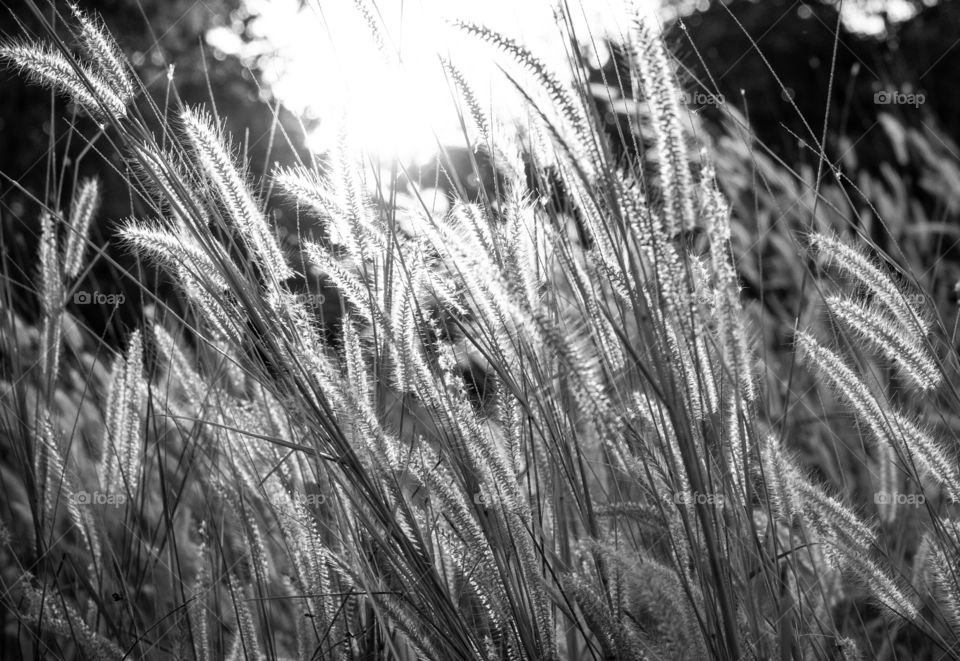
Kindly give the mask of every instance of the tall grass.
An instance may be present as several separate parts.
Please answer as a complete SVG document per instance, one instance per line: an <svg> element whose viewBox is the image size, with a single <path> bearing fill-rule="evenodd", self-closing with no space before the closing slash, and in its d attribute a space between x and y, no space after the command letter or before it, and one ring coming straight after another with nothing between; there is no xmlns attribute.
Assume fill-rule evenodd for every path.
<svg viewBox="0 0 960 661"><path fill-rule="evenodd" d="M291 252L282 246L236 148L204 109L134 103L139 87L107 31L76 9L70 24L83 55L50 27L46 40L7 42L0 54L37 82L50 85L103 122L110 144L132 164L131 192L145 212L124 222L115 239L165 271L190 305L183 317L156 300L120 354L98 361L71 307L100 190L94 180L79 185L68 212L49 207L42 215L37 297L42 329L29 328L6 295L2 312L4 355L32 356L5 365L2 426L10 451L3 479L12 519L3 523L3 552L15 569L3 572L5 648L22 657L139 658L856 658L889 654L899 636L916 636L930 653L955 657L960 627L957 532L950 516L960 485L951 426L920 415L957 402L954 349L932 339L948 332L927 301L851 238L824 232L786 238L811 255L806 307L793 339L799 360L852 414L875 475L880 521L806 468L791 447L788 425L769 411L767 361L744 303L730 239L743 226L720 191L709 153L696 148L669 58L655 31L639 18L628 29L630 91L654 134L653 172L639 162L616 163L584 84L569 85L520 43L479 25L456 24L466 35L489 43L533 118L523 132L486 113L456 63L444 62L463 107L464 140L498 170L497 187L436 214L412 183L408 197L378 192L345 130L323 167L303 164L274 171L271 185L324 230ZM343 303L332 334L292 285L294 276L320 272ZM908 494L923 505L923 539L908 566L887 539ZM547 180L560 182L553 198L539 194Z"/></svg>

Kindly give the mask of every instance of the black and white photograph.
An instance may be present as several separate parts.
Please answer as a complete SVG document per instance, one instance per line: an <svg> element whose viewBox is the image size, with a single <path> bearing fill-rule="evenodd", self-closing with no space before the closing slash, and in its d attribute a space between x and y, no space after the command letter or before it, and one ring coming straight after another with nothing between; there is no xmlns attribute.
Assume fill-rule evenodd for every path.
<svg viewBox="0 0 960 661"><path fill-rule="evenodd" d="M898 661L960 658L960 0L0 0L0 661Z"/></svg>

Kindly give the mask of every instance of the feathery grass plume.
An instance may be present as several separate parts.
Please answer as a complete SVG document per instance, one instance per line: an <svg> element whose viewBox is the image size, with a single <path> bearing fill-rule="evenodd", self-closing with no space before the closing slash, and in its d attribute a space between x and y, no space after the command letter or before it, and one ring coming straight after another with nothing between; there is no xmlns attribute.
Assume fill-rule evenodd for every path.
<svg viewBox="0 0 960 661"><path fill-rule="evenodd" d="M414 231L416 235L424 237L458 279L463 281L465 293L472 297L470 304L485 307L495 312L498 306L512 305L515 299L509 294L510 286L505 280L496 255L486 248L478 239L478 234L462 227L454 214L441 218L417 214L414 218Z"/></svg>
<svg viewBox="0 0 960 661"><path fill-rule="evenodd" d="M851 637L843 636L835 639L835 647L840 654L842 661L863 661L864 657L855 641Z"/></svg>
<svg viewBox="0 0 960 661"><path fill-rule="evenodd" d="M135 96L135 88L133 82L127 71L125 58L113 37L101 22L81 11L76 4L70 3L70 8L80 26L80 34L83 45L97 72L103 76L118 97L128 102Z"/></svg>
<svg viewBox="0 0 960 661"><path fill-rule="evenodd" d="M635 312L635 302L631 294L637 291L638 287L631 274L620 269L609 256L603 254L597 250L593 250L588 253L587 257L598 280L605 280L612 293L625 312Z"/></svg>
<svg viewBox="0 0 960 661"><path fill-rule="evenodd" d="M688 269L679 250L670 240L661 223L656 222L646 231L648 238L638 243L641 265L637 293L642 297L646 310L656 319L654 328L663 328L667 323L676 324L678 320L685 320L689 314L688 307L691 293L687 276Z"/></svg>
<svg viewBox="0 0 960 661"><path fill-rule="evenodd" d="M752 450L750 428L751 430L750 412L747 406L743 401L731 388L724 392L724 409L723 413L725 438L724 447L726 454L728 470L738 493L745 493L744 479L748 479L748 470L750 466Z"/></svg>
<svg viewBox="0 0 960 661"><path fill-rule="evenodd" d="M802 503L804 518L813 526L823 539L843 550L853 553L866 553L876 541L876 532L866 524L840 500L827 494L821 486L815 484L802 476L799 470L793 470L792 475L788 473L787 488L793 491Z"/></svg>
<svg viewBox="0 0 960 661"><path fill-rule="evenodd" d="M189 156L171 148L164 149L152 142L129 145L133 157L127 160L130 167L147 193L154 198L156 206L161 210L167 210L177 226L183 226L186 218L196 218L196 227L204 227L210 222L207 203L197 191L205 186L201 179L202 173L195 172L193 167L184 161Z"/></svg>
<svg viewBox="0 0 960 661"><path fill-rule="evenodd" d="M487 258L491 263L499 265L503 264L499 243L489 223L488 217L477 205L459 202L454 207L449 214L449 223L453 229L462 231L471 235L474 243L483 250Z"/></svg>
<svg viewBox="0 0 960 661"><path fill-rule="evenodd" d="M648 658L647 653L656 658L707 658L699 621L685 596L685 591L675 570L652 558L646 550L641 550L639 556L624 553L623 549L603 541L589 540L582 543L579 557L580 573L562 577L562 586L570 588L580 608L595 615L587 619L591 629L610 648L607 652L617 658ZM605 617L593 619L605 612Z"/></svg>
<svg viewBox="0 0 960 661"><path fill-rule="evenodd" d="M487 348L506 369L512 366L513 342L499 342L499 334L515 332L528 336L535 346L547 347L555 355L573 383L572 393L585 412L590 412L587 418L591 423L604 425L609 421L607 397L602 391L595 364L589 364L581 347L574 346L562 329L546 318L539 310L529 311L511 293L511 288L502 275L502 270L483 248L470 239L470 235L458 231L439 219L418 217L417 230L425 235L432 245L456 270L471 298L468 302L474 306L488 328L497 330L491 338L492 345Z"/></svg>
<svg viewBox="0 0 960 661"><path fill-rule="evenodd" d="M422 299L400 278L392 293L402 299L392 326L394 348L398 359L403 365L397 367L397 376L402 377L405 391L417 393L424 401L434 403L440 399L434 379L426 358L426 349L423 336L437 330L431 327L429 320L425 323L420 319L421 313L418 309L418 305L422 305ZM410 266L411 272L411 280L415 283L423 269L418 260ZM397 306L396 297L393 304Z"/></svg>
<svg viewBox="0 0 960 661"><path fill-rule="evenodd" d="M645 393L635 392L632 401L633 407L631 412L642 421L648 444L652 447L657 455L656 464L663 477L663 489L672 491L677 494L687 495L692 493L687 472L683 467L682 456L678 437L667 409L659 400ZM644 477L642 469L635 477L642 480ZM698 461L702 463L703 457L698 448Z"/></svg>
<svg viewBox="0 0 960 661"><path fill-rule="evenodd" d="M411 468L420 483L426 487L431 495L439 501L439 506L445 517L455 526L458 535L463 539L464 543L478 551L486 548L482 531L471 511L474 505L472 494L468 497L446 462L436 452L426 451L419 461L412 462Z"/></svg>
<svg viewBox="0 0 960 661"><path fill-rule="evenodd" d="M144 394L143 375L143 352L140 331L134 331L129 338L126 358L119 356L114 364L106 411L104 444L104 462L101 467L101 485L108 491L121 485L131 498L136 491L141 471L141 415Z"/></svg>
<svg viewBox="0 0 960 661"><path fill-rule="evenodd" d="M876 473L879 477L877 487L879 493L891 496L900 492L900 476L896 451L892 444L882 444L879 449L877 458L874 464ZM898 508L892 497L882 498L876 498L878 506L878 511L881 521L887 524L893 523L897 517Z"/></svg>
<svg viewBox="0 0 960 661"><path fill-rule="evenodd" d="M840 356L821 344L809 332L798 331L794 339L801 359L816 369L844 399L852 408L857 417L871 432L878 444L889 442L889 430L888 416L865 384L843 360Z"/></svg>
<svg viewBox="0 0 960 661"><path fill-rule="evenodd" d="M565 84L549 69L543 61L516 41L482 25L456 20L452 22L455 27L492 45L505 54L531 74L547 94L557 111L573 131L579 150L585 154L584 162L577 158L578 164L587 172L594 170L601 163L596 143L599 138L588 121L581 103L577 101ZM556 129L551 126L551 132ZM544 111L537 107L541 113Z"/></svg>
<svg viewBox="0 0 960 661"><path fill-rule="evenodd" d="M275 236L237 168L229 149L209 117L195 110L187 109L180 115L186 135L197 156L202 169L222 200L233 222L268 275L277 283L292 276L294 272L290 268Z"/></svg>
<svg viewBox="0 0 960 661"><path fill-rule="evenodd" d="M857 338L861 339L895 365L899 372L922 392L928 392L936 388L942 381L942 377L933 358L929 352L928 346L906 327L875 304L864 304L854 299L837 295L824 298L830 313L848 328Z"/></svg>
<svg viewBox="0 0 960 661"><path fill-rule="evenodd" d="M339 241L347 247L349 254L359 266L372 260L378 251L382 254L388 251L388 242L398 235L394 232L392 237L387 237L386 227L373 211L370 197L365 191L365 186L361 173L365 170L361 167L362 157L344 121L330 157L333 164L332 177L336 198L345 213L333 215L340 221L334 224L341 237Z"/></svg>
<svg viewBox="0 0 960 661"><path fill-rule="evenodd" d="M356 310L367 325L372 326L376 323L386 325L387 319L378 301L374 299L372 293L357 276L342 266L338 260L325 248L319 244L308 241L304 246L304 251L312 263L331 279L338 290L355 306Z"/></svg>
<svg viewBox="0 0 960 661"><path fill-rule="evenodd" d="M613 550L608 555L610 565L617 563L629 572L624 597L624 610L632 620L649 620L654 647L665 658L707 658L707 653L697 619L689 601L683 597L683 587L676 571L652 558L646 557L628 567L623 554Z"/></svg>
<svg viewBox="0 0 960 661"><path fill-rule="evenodd" d="M294 500L284 487L279 479L270 479L265 483L267 500L276 513L276 518L285 543L289 548L288 554L292 568L292 575L289 580L288 591L291 596L304 603L305 609L312 617L298 617L296 630L298 658L308 658L320 644L322 654L330 654L329 647L324 648L317 632L332 629L336 626L336 621L330 622L333 609L327 606L331 603L331 591L325 558L327 552L321 544L314 545L317 541L315 522L308 516L302 519L298 518L298 510ZM331 631L331 640L337 640L336 631Z"/></svg>
<svg viewBox="0 0 960 661"><path fill-rule="evenodd" d="M846 561L845 568L854 578L868 588L871 594L879 603L898 617L911 621L916 621L919 617L919 612L914 601L908 594L908 587L902 579L892 577L866 554L855 549L846 554Z"/></svg>
<svg viewBox="0 0 960 661"><path fill-rule="evenodd" d="M666 52L660 40L644 18L637 14L631 34L632 53L639 84L633 86L635 90L642 90L651 114L657 150L660 155L659 166L660 184L664 201L663 213L668 236L676 236L679 232L693 229L695 224L695 206L696 194L688 162L683 130L680 121L679 95Z"/></svg>
<svg viewBox="0 0 960 661"><path fill-rule="evenodd" d="M353 168L345 153L346 147L342 145L336 151L334 176L335 184L324 182L313 170L299 166L280 170L274 174L274 178L282 190L298 203L305 205L317 212L325 223L330 242L335 245L344 245L358 266L368 261L376 254L388 252L388 241L385 233L369 214L358 183L352 173Z"/></svg>
<svg viewBox="0 0 960 661"><path fill-rule="evenodd" d="M42 589L27 584L24 589L21 611L24 620L54 634L71 640L77 647L82 657L96 661L118 661L127 655L115 643L99 633L86 623L76 607L64 599L57 591L49 586Z"/></svg>
<svg viewBox="0 0 960 661"><path fill-rule="evenodd" d="M543 577L543 563L530 532L532 521L531 512L525 501L520 501L519 511L514 510L507 513L512 535L511 539L516 549L523 580L529 592L527 602L532 605L534 622L543 652L556 659L557 642L551 612L552 606Z"/></svg>
<svg viewBox="0 0 960 661"><path fill-rule="evenodd" d="M926 310L913 304L888 275L882 271L861 251L848 245L836 237L816 233L810 236L810 245L824 258L825 262L859 282L903 327L902 334L926 335L932 323Z"/></svg>
<svg viewBox="0 0 960 661"><path fill-rule="evenodd" d="M41 292L40 301L42 310L45 317L54 317L59 315L62 304L62 282L55 215L45 211L40 216L41 230L39 249Z"/></svg>
<svg viewBox="0 0 960 661"><path fill-rule="evenodd" d="M88 178L81 183L72 203L69 221L69 230L63 255L64 275L70 279L76 278L81 269L85 247L90 225L99 205L100 198L99 181L95 178Z"/></svg>
<svg viewBox="0 0 960 661"><path fill-rule="evenodd" d="M10 61L36 83L51 88L67 95L96 119L104 119L111 114L120 117L127 117L126 105L128 100L118 96L112 87L97 74L85 68L82 64L73 62L61 53L48 46L16 41L8 41L0 45L0 58Z"/></svg>
<svg viewBox="0 0 960 661"><path fill-rule="evenodd" d="M200 566L193 583L187 609L191 632L191 639L196 661L209 661L211 657L210 636L208 614L210 610L207 604L208 600L208 595L213 589L213 581L209 564L205 528L205 524L201 523L200 528L200 536L201 542L196 554L200 560Z"/></svg>
<svg viewBox="0 0 960 661"><path fill-rule="evenodd" d="M422 304L432 298L442 308L454 315L459 319L467 317L468 313L462 302L462 293L456 282L439 268L437 264L427 261L422 255L418 255L417 260L418 268L411 275L412 285L417 292L418 299Z"/></svg>
<svg viewBox="0 0 960 661"><path fill-rule="evenodd" d="M627 654L626 659L636 654L639 659L645 658L636 645L632 650L621 642L625 633L620 631L621 626L611 613L603 596L590 580L577 573L571 572L559 576L563 593L573 599L581 611L591 632L596 638L604 658L619 659L621 652Z"/></svg>
<svg viewBox="0 0 960 661"><path fill-rule="evenodd" d="M508 270L519 283L527 306L534 309L540 306L540 291L545 279L543 263L550 241L547 237L545 228L538 218L532 205L526 204L520 199L508 206L505 248L509 254L510 263Z"/></svg>
<svg viewBox="0 0 960 661"><path fill-rule="evenodd" d="M59 446L48 413L44 412L37 421L36 429L34 433L36 449L34 456L34 472L43 492L43 515L48 521L52 521L60 491L60 484L64 478L63 462L59 452ZM51 466L52 462L56 462L56 466Z"/></svg>
<svg viewBox="0 0 960 661"><path fill-rule="evenodd" d="M131 219L119 231L120 236L125 243L139 252L156 258L174 274L182 267L191 273L195 281L205 287L212 293L224 292L228 287L219 267L214 262L210 255L213 250L201 246L198 241L184 231L168 230L159 223L139 223ZM216 246L216 250L223 256L227 252L213 237L208 237L211 246Z"/></svg>
<svg viewBox="0 0 960 661"><path fill-rule="evenodd" d="M702 420L716 409L715 389L712 398L707 389L704 376L699 368L706 362L695 357L696 345L695 341L689 344L683 341L675 328L671 325L666 325L664 337L670 353L672 367L676 368L676 375L678 379L682 379L685 389L683 399L683 405L688 409L687 413L696 420Z"/></svg>
<svg viewBox="0 0 960 661"><path fill-rule="evenodd" d="M792 482L795 478L796 470L791 461L784 452L777 438L769 434L760 448L763 483L767 504L770 512L791 527L796 524L803 509L803 503L798 492L792 487Z"/></svg>
<svg viewBox="0 0 960 661"><path fill-rule="evenodd" d="M948 622L955 632L960 630L960 584L956 579L957 573L956 562L950 564L945 561L942 556L937 556L933 561L936 567L935 574L937 600L940 607L944 612Z"/></svg>
<svg viewBox="0 0 960 661"><path fill-rule="evenodd" d="M447 58L441 57L441 64L454 84L455 89L462 99L477 130L482 144L489 145L491 139L490 122L479 101L474 91L459 68Z"/></svg>
<svg viewBox="0 0 960 661"><path fill-rule="evenodd" d="M288 167L275 170L273 177L280 188L290 195L292 199L313 209L327 220L333 222L338 216L345 214L345 210L341 207L329 185L312 169L301 166Z"/></svg>
<svg viewBox="0 0 960 661"><path fill-rule="evenodd" d="M770 512L791 528L799 524L813 541L818 542L819 547L812 547L810 552L826 561L828 567L842 570L848 567L851 555L864 556L870 553L876 542L876 532L852 511L836 498L827 494L822 487L810 481L784 452L775 436L768 435L760 450L764 491Z"/></svg>
<svg viewBox="0 0 960 661"><path fill-rule="evenodd" d="M63 283L60 265L56 220L52 213L45 211L40 215L41 229L39 248L40 276L40 304L42 312L41 352L44 377L51 388L59 373L62 330L61 318L63 299Z"/></svg>
<svg viewBox="0 0 960 661"><path fill-rule="evenodd" d="M232 602L236 617L236 630L226 659L240 661L240 659L258 659L264 658L256 635L256 627L248 603L251 599L253 591L251 586L246 586L234 575L231 581L233 587Z"/></svg>
<svg viewBox="0 0 960 661"><path fill-rule="evenodd" d="M352 431L358 446L366 449L366 457L361 457L367 461L371 470L400 470L401 459L405 453L397 438L385 429L368 401L359 400L354 392L348 387L352 384L343 383L342 376L336 381L326 374L319 377L325 395L334 403L336 408L345 418L343 424L345 431Z"/></svg>
<svg viewBox="0 0 960 661"><path fill-rule="evenodd" d="M744 322L744 314L739 297L739 281L730 257L730 208L712 180L712 170L705 175L702 196L705 220L710 241L710 271L716 287L714 309L724 358L723 363L725 371L732 371L734 386L749 401L755 401L757 393L749 339Z"/></svg>
<svg viewBox="0 0 960 661"><path fill-rule="evenodd" d="M879 446L893 443L901 457L906 457L916 463L922 473L927 475L946 488L952 498L960 498L960 478L955 467L955 461L948 455L947 451L926 432L908 419L907 415L895 410L885 411L866 386L843 361L839 356L819 343L808 333L801 331L796 334L796 342L802 358L812 364L823 377L838 391L854 410L859 421L869 429Z"/></svg>
<svg viewBox="0 0 960 661"><path fill-rule="evenodd" d="M557 256L570 286L576 306L571 311L576 317L578 324L582 320L585 330L582 342L571 342L572 347L586 358L587 356L596 361L596 374L600 376L605 368L616 374L622 369L625 359L615 332L610 323L601 310L604 303L595 290L589 275L579 263L561 251Z"/></svg>
<svg viewBox="0 0 960 661"><path fill-rule="evenodd" d="M932 556L942 550L938 547L937 538L928 530L923 533L913 558L913 569L911 582L919 592L932 592L934 579L932 571Z"/></svg>
<svg viewBox="0 0 960 661"><path fill-rule="evenodd" d="M448 650L437 637L433 630L408 600L402 598L392 593L384 593L378 604L387 614L391 623L405 638L419 658L432 659L444 658L444 654L440 650Z"/></svg>
<svg viewBox="0 0 960 661"><path fill-rule="evenodd" d="M597 250L605 255L616 256L622 253L622 248L613 246L618 237L610 231L610 201L597 197L597 187L585 180L572 164L560 158L554 166L558 170L567 189L567 193L579 211L589 240L595 245Z"/></svg>
<svg viewBox="0 0 960 661"><path fill-rule="evenodd" d="M719 380L714 370L716 362L715 354L711 352L702 333L697 333L690 348L691 357L696 361L693 371L699 386L702 399L699 403L704 412L710 414L716 413L720 408L720 399L718 393L718 386Z"/></svg>
<svg viewBox="0 0 960 661"><path fill-rule="evenodd" d="M403 278L394 278L395 283L392 289L390 320L390 326L395 344L392 348L393 359L392 370L396 389L401 392L414 392L413 377L409 374L410 360L406 354L413 345L417 332L413 306L412 295L410 288Z"/></svg>
<svg viewBox="0 0 960 661"><path fill-rule="evenodd" d="M472 462L490 472L492 478L491 482L495 484L505 506L511 509L517 508L521 499L520 486L516 474L509 469L510 461L504 454L502 445L493 438L491 432L475 414L469 402L462 378L456 378L451 374L446 375L447 388L452 397L446 412L464 444L465 453L472 455ZM452 351L444 351L445 355L441 356L442 364L451 371L457 363L451 355Z"/></svg>
<svg viewBox="0 0 960 661"><path fill-rule="evenodd" d="M495 390L496 404L499 420L504 437L505 449L509 464L510 471L515 475L520 475L525 469L525 458L522 445L524 436L521 424L520 406L516 398L511 395L501 379L497 379L494 386Z"/></svg>
<svg viewBox="0 0 960 661"><path fill-rule="evenodd" d="M232 305L223 297L215 296L210 292L209 285L195 275L193 271L184 265L177 265L174 275L174 279L180 286L199 314L199 318L206 324L206 330L210 332L210 339L214 341L223 340L232 342L236 344L241 342L243 336L242 324L245 317L236 306Z"/></svg>
<svg viewBox="0 0 960 661"><path fill-rule="evenodd" d="M960 631L960 583L957 572L959 556L957 550L957 524L951 520L943 520L944 534L924 533L921 543L914 558L914 585L916 589L924 591L943 613L949 625L956 631Z"/></svg>
<svg viewBox="0 0 960 661"><path fill-rule="evenodd" d="M249 566L252 580L258 583L266 583L270 580L271 568L271 560L268 554L263 535L257 521L254 510L245 502L244 507L234 506L234 511L241 522L241 526L245 539L245 551L248 557ZM255 471L259 468L255 465L251 467L250 491L255 492L261 481ZM257 428L256 420L251 420L251 424L245 426L252 428Z"/></svg>
<svg viewBox="0 0 960 661"><path fill-rule="evenodd" d="M59 504L63 503L71 520L94 559L95 566L99 566L100 556L100 542L95 527L89 517L85 516L79 507L75 495L77 491L73 476L67 472L67 464L61 448L61 442L47 411L42 411L37 422L36 437L37 442L36 453L36 473L43 486L43 521L48 528L45 532L52 535Z"/></svg>
<svg viewBox="0 0 960 661"><path fill-rule="evenodd" d="M196 362L189 359L181 342L177 341L160 323L153 325L153 337L161 359L159 363L164 366L167 374L166 385L182 391L185 402L199 409L207 397L208 390L202 378L195 368Z"/></svg>
<svg viewBox="0 0 960 661"><path fill-rule="evenodd" d="M905 414L895 411L892 416L891 427L895 439L903 456L916 463L920 469L920 473L934 480L944 488L952 502L960 502L960 477L957 470L957 461L954 451L949 449L939 442L928 432L910 420Z"/></svg>
<svg viewBox="0 0 960 661"><path fill-rule="evenodd" d="M362 17L372 38L377 48L386 59L388 63L394 63L397 59L395 54L388 47L386 34L381 21L376 18L368 5L368 0L354 0L353 4L355 8ZM374 2L374 7L377 12L379 11Z"/></svg>
<svg viewBox="0 0 960 661"><path fill-rule="evenodd" d="M348 379L352 388L356 391L358 401L366 403L370 402L370 386L367 376L367 367L359 336L349 312L344 315L342 323L343 332L344 360Z"/></svg>
<svg viewBox="0 0 960 661"><path fill-rule="evenodd" d="M514 187L522 188L526 180L526 171L525 150L517 131L508 130L502 121L495 117L491 117L491 138L489 146L491 161L495 163L504 176L505 181Z"/></svg>

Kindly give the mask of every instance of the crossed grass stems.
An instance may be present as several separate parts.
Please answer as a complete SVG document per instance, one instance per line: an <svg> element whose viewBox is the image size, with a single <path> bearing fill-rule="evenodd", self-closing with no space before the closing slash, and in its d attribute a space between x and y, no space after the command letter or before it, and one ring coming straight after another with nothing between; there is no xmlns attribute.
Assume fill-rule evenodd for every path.
<svg viewBox="0 0 960 661"><path fill-rule="evenodd" d="M105 378L91 370L72 419L60 396L81 352L66 293L82 278L89 229L101 194L96 178L79 183L67 214L49 207L41 216L38 283L42 324L31 336L39 363L10 377L22 424L6 423L26 476L28 545L4 523L5 550L19 560L20 574L2 589L5 606L24 625L16 644L57 656L216 658L685 658L854 657L888 649L900 632L918 633L937 654L954 654L960 623L956 525L948 516L960 486L950 430L930 429L912 412L940 398L956 405L949 357L930 338L945 326L905 279L893 279L875 257L838 235L814 232L804 239L823 272L838 275L839 286L814 278L824 319L794 333L796 354L852 413L870 452L878 493L921 488L929 520L909 575L885 550L884 533L903 511L881 502L878 523L858 513L804 469L763 409L763 359L758 358L731 255L731 214L706 155L694 150L670 60L654 30L637 18L628 35L629 90L654 141L651 160L615 163L583 83L570 87L521 44L477 24L454 25L508 57L503 70L531 111L530 125L516 129L489 115L455 62L442 62L460 102L465 141L495 164L497 189L434 214L416 190L404 200L371 193L362 159L345 130L324 164L275 170L272 185L324 228L321 240L302 240L298 264L282 249L255 189L219 124L199 109L180 107L173 121L144 94L114 40L96 19L73 7L69 26L81 56L46 23L47 39L5 42L0 55L35 81L63 93L94 118L134 172L128 183L144 213L123 223L118 239L177 283L190 312L148 313ZM322 272L344 303L335 342L287 283L310 268ZM865 595L881 612L887 631L871 636L864 621L837 615ZM122 493L117 515L83 505L76 493ZM92 450L81 446L76 429L87 414L103 429ZM357 2L378 44L387 44L374 11ZM863 348L860 357L825 339L823 327ZM78 411L84 396L103 397L102 414ZM67 575L52 560L66 544L74 557ZM467 384L468 366L484 373L482 393ZM5 294L7 329L24 330ZM891 396L894 383L907 383L915 396ZM539 195L546 181L559 182L552 200Z"/></svg>

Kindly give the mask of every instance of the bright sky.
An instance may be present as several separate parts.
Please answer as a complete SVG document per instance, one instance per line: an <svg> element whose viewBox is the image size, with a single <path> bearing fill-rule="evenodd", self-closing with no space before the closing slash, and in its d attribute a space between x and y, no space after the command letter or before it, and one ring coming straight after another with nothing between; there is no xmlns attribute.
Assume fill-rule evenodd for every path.
<svg viewBox="0 0 960 661"><path fill-rule="evenodd" d="M381 12L382 23L387 26L387 50L401 55L393 61L379 51L361 14L351 0L310 0L302 11L297 0L246 0L249 12L259 16L251 28L273 48L262 63L264 79L276 97L293 112L320 119L346 116L360 146L386 159L395 154L408 162L433 155L438 139L449 144L463 144L450 90L437 56L446 55L465 73L483 103L498 102L493 111L501 113L516 107L516 95L493 65L495 49L449 26L443 19L460 18L485 25L525 43L566 79L562 42L549 0L380 0L366 5ZM589 0L578 18L585 37L588 24L597 34L628 24L623 0ZM230 54L238 51L239 39L225 27L208 34L208 43ZM311 146L321 152L332 141L335 121L322 122L320 127L311 137ZM636 0L638 5L651 7L656 0Z"/></svg>
<svg viewBox="0 0 960 661"><path fill-rule="evenodd" d="M396 155L409 164L433 155L438 139L445 144L464 144L448 84L438 63L438 53L447 56L464 72L481 101L502 117L517 112L517 95L493 65L495 49L449 26L444 20L457 18L485 25L524 43L566 79L564 45L549 0L308 0L302 9L298 0L246 0L247 11L259 17L251 24L254 34L264 37L270 51L258 53L264 79L276 97L293 112L312 118L327 118L310 137L310 148L323 152L332 142L337 122L328 119L346 117L352 136L362 148L387 160ZM583 42L589 33L618 35L629 22L626 0L570 0L571 11L576 12L578 34ZM909 16L905 0L848 0L844 4L848 26L868 33L883 28L871 10L885 9L901 20ZM369 7L386 27L386 50L400 56L391 60L377 49L357 4ZM227 53L242 51L239 39L228 27L209 32L208 43ZM634 6L658 24L656 12L660 0L632 0ZM704 0L685 0L679 5L695 6Z"/></svg>

